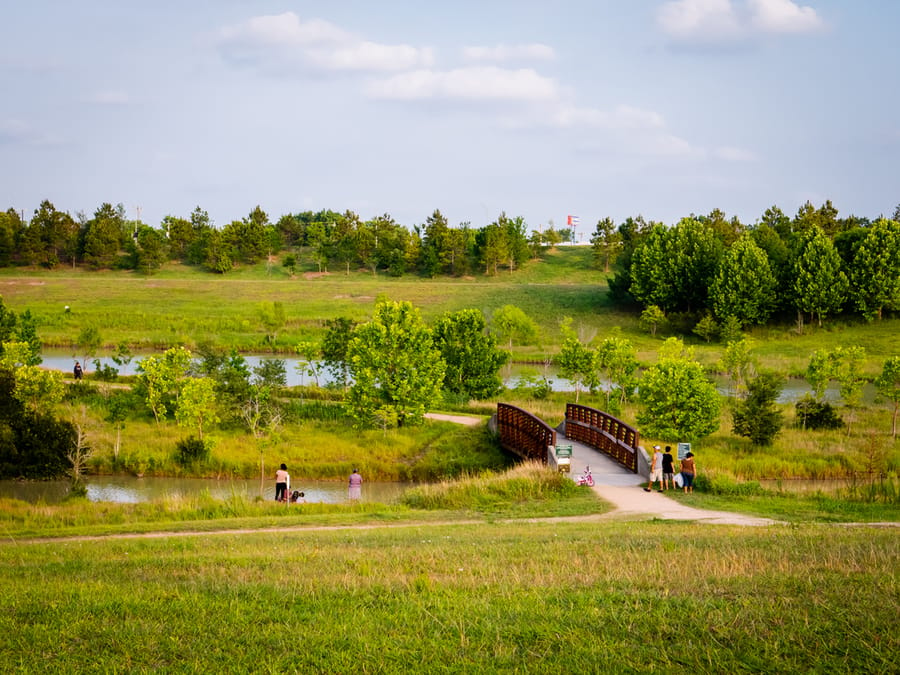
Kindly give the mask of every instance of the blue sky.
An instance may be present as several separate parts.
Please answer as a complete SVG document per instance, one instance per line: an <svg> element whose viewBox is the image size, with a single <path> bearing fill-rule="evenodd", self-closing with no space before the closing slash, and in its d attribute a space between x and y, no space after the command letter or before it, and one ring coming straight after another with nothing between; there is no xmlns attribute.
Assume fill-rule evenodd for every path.
<svg viewBox="0 0 900 675"><path fill-rule="evenodd" d="M247 215L258 203L275 220L284 213L327 208L357 211L364 219L385 213L411 228L439 208L451 222L482 227L502 212L523 217L532 229L579 215L584 239L599 218L639 215L669 223L718 208L751 224L773 203L792 216L804 202L831 199L841 215L888 216L900 201L900 40L900 4L894 0L654 0L604 1L460 0L450 3L399 0L318 2L243 0L78 0L31 0L0 5L0 206L31 213L45 197L63 211L92 213L102 202L123 203L129 215L156 226L166 214L186 216L199 204L219 226Z"/></svg>

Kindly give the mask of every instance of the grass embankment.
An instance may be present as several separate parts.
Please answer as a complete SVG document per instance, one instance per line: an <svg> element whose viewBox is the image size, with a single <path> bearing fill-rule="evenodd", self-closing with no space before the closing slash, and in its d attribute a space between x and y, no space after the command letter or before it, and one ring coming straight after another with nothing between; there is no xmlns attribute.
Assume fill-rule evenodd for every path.
<svg viewBox="0 0 900 675"><path fill-rule="evenodd" d="M750 528L674 523L482 522L475 524L431 524L394 528L280 532L214 536L0 545L0 670L7 672L85 671L98 672L368 672L372 673L575 672L896 672L900 666L900 639L897 634L900 541L895 531L817 526Z"/></svg>
<svg viewBox="0 0 900 675"><path fill-rule="evenodd" d="M267 499L249 499L241 494L222 500L202 494L194 497L173 497L136 504L92 503L82 498L70 499L58 505L30 504L18 500L0 499L0 533L9 541L23 538L91 536L155 532L208 532L226 529L260 529L281 527L356 525L377 523L496 518L542 517L599 514L611 508L586 488L578 488L565 476L536 463L523 463L503 472L486 472L408 489L397 503L383 504L364 501L344 504L279 504Z"/></svg>

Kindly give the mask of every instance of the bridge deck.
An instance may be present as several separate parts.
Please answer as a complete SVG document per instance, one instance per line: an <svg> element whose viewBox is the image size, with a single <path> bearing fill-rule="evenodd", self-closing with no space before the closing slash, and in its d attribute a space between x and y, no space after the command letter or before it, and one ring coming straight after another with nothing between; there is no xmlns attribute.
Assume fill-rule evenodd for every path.
<svg viewBox="0 0 900 675"><path fill-rule="evenodd" d="M632 472L603 453L578 441L571 439L563 439L561 434L556 443L561 444L572 444L571 473L572 478L581 473L586 465L590 466L592 475L597 485L621 486L635 486L647 481L640 475Z"/></svg>

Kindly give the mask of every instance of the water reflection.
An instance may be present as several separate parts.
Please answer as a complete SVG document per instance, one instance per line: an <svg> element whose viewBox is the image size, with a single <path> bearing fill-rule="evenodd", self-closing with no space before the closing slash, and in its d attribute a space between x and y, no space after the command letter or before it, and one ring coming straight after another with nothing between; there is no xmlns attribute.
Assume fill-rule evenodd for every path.
<svg viewBox="0 0 900 675"><path fill-rule="evenodd" d="M211 497L218 499L237 497L252 500L260 496L260 481L256 479L240 479L214 480L190 478L165 478L121 476L97 476L86 479L88 499L93 502L139 503L161 499L193 497L208 492ZM65 481L26 481L0 480L0 496L30 502L59 503L69 494L69 483ZM312 481L294 480L291 486L292 490L304 491L307 503L343 503L347 501L347 486L345 481ZM367 482L363 484L362 501L389 503L397 500L410 485L405 483ZM263 486L262 495L265 500L274 500L274 483L268 479Z"/></svg>

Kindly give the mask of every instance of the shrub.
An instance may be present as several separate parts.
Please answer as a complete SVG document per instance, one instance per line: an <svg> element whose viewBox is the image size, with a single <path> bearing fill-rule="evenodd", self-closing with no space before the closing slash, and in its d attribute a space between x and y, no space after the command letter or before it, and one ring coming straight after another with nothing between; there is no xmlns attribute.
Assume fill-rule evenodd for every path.
<svg viewBox="0 0 900 675"><path fill-rule="evenodd" d="M209 459L210 453L210 448L207 442L202 439L192 436L178 441L176 448L175 460L179 465L183 467L205 462Z"/></svg>
<svg viewBox="0 0 900 675"><path fill-rule="evenodd" d="M815 430L820 429L837 429L843 427L844 423L840 416L830 403L823 401L819 401L808 395L795 403L797 418L802 428Z"/></svg>
<svg viewBox="0 0 900 675"><path fill-rule="evenodd" d="M762 495L766 493L758 481L739 481L729 475L709 471L699 474L695 479L694 484L697 491L718 495L739 496L749 496Z"/></svg>

